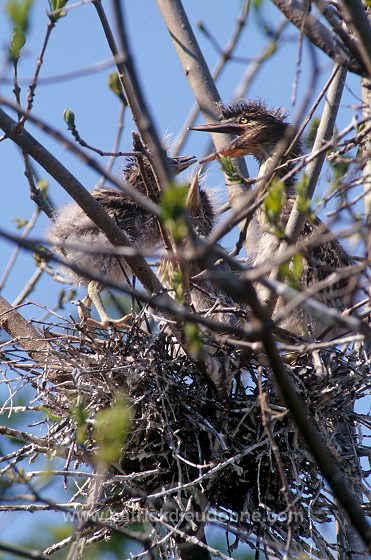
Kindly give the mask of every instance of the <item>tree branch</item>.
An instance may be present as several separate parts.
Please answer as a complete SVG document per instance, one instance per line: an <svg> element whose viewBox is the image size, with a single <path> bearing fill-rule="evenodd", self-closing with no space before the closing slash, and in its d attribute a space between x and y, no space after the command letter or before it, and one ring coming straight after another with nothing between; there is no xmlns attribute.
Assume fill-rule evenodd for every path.
<svg viewBox="0 0 371 560"><path fill-rule="evenodd" d="M331 139L345 82L347 70L335 64L333 71L335 77L330 86L313 147L312 152L313 154L322 148L323 144ZM285 230L285 239L290 240L290 244L295 244L299 237L306 219L306 215L300 211L298 201L296 200L290 214ZM314 159L307 166L306 174L308 178L308 183L305 195L307 199L312 199L322 168L327 153L323 151ZM282 239L278 251L278 256L284 253L288 246L288 242ZM278 269L272 271L270 278L272 280L278 277ZM267 305L273 307L274 303L272 299Z"/></svg>
<svg viewBox="0 0 371 560"><path fill-rule="evenodd" d="M344 8L349 17L350 21L347 23L359 40L359 50L361 55L370 77L371 75L371 28L369 18L368 20L366 9L360 0L343 0Z"/></svg>
<svg viewBox="0 0 371 560"><path fill-rule="evenodd" d="M299 396L295 385L283 363L278 351L271 331L268 326L269 320L258 299L255 290L250 282L241 281L234 277L227 280L219 282L220 286L236 300L248 304L251 308L256 320L260 323L262 335L261 340L279 389L284 401L301 433L305 442L334 493L335 497L344 509L349 519L371 552L371 526L368 522L361 505L352 492L348 481L339 468L335 459L324 443L312 417L303 401Z"/></svg>
<svg viewBox="0 0 371 560"><path fill-rule="evenodd" d="M246 20L249 12L250 2L249 0L244 0L241 10L236 22L236 26L231 37L225 47L220 53L219 59L215 67L212 72L212 78L215 83L225 67L227 61L230 60L241 36L244 28L246 24ZM176 156L183 147L189 132L188 128L193 125L199 113L200 109L198 104L196 101L191 108L173 145L173 151Z"/></svg>
<svg viewBox="0 0 371 560"><path fill-rule="evenodd" d="M196 39L184 9L180 0L157 0L158 5L173 42L187 79L199 105L201 111L208 122L217 122L219 117L219 110L217 105L221 100L205 60ZM226 178L228 193L231 207L237 212L245 198L247 189L245 185L236 183L230 184L228 178ZM223 134L213 134L213 140L216 150L220 149L232 140L232 136ZM239 172L244 176L248 176L245 161L241 158L235 162L239 167Z"/></svg>
<svg viewBox="0 0 371 560"><path fill-rule="evenodd" d="M17 340L31 358L38 362L44 361L47 355L53 351L52 347L46 339L8 302L0 295L0 327L4 329L12 338Z"/></svg>
<svg viewBox="0 0 371 560"><path fill-rule="evenodd" d="M144 141L148 146L153 158L154 171L160 182L164 188L172 179L172 174L166 159L165 153L162 147L151 116L140 87L125 31L124 20L122 10L121 3L113 0L113 8L120 45L121 54L115 42L115 41L102 4L100 0L94 0L93 4L96 9L112 53L115 58L120 80L126 95L135 122Z"/></svg>
<svg viewBox="0 0 371 560"><path fill-rule="evenodd" d="M364 192L364 206L367 231L367 256L371 264L371 139L370 134L364 145L363 156L364 160L363 169L363 176L364 184L363 188ZM367 79L365 78L362 83L363 114L363 118L371 120L371 79ZM369 297L371 303L371 286L369 289Z"/></svg>
<svg viewBox="0 0 371 560"><path fill-rule="evenodd" d="M11 554L11 555L32 560L48 560L48 557L43 554L39 551L33 550L35 551L26 550L22 548L2 542L0 542L0 551L2 551Z"/></svg>
<svg viewBox="0 0 371 560"><path fill-rule="evenodd" d="M336 40L332 32L311 14L306 12L304 4L298 0L271 0L275 5L287 18L291 22L308 37L313 44L318 47L338 64L359 75L364 75L367 73L366 68L362 67L357 61L351 58L342 44Z"/></svg>

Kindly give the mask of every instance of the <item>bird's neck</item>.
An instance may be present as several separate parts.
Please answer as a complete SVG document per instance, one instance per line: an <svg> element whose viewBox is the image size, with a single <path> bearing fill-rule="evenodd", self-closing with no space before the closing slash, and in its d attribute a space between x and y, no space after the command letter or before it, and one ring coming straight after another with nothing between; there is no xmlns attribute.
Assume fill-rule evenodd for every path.
<svg viewBox="0 0 371 560"><path fill-rule="evenodd" d="M250 222L247 231L246 242L251 260L255 265L268 259L274 254L277 249L278 240L276 236L269 233L270 227L263 207L259 207ZM259 164L259 170L258 177L263 177L267 174L271 174L273 168L287 162L285 166L277 170L276 177L283 179L293 168L296 164L290 161L298 157L301 153L301 147L299 142L279 163L276 158L281 143L276 143L269 146L265 146L265 149L255 156ZM294 194L295 174L284 181L286 193L287 195Z"/></svg>
<svg viewBox="0 0 371 560"><path fill-rule="evenodd" d="M259 170L258 177L262 177L273 171L273 167L280 166L275 175L281 179L290 173L294 168L296 164L293 160L301 155L301 146L300 142L297 142L287 155L277 161L277 156L283 147L283 143L282 143L286 129L284 130L281 138L274 142L274 137L271 144L266 144L255 156L259 165ZM294 186L296 178L296 172L284 180L284 183L288 193L294 193Z"/></svg>

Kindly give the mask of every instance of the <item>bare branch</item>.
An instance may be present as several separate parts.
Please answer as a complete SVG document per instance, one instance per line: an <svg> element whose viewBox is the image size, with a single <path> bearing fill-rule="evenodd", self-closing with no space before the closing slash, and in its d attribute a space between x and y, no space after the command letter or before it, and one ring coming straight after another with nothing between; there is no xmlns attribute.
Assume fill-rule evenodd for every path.
<svg viewBox="0 0 371 560"><path fill-rule="evenodd" d="M52 347L45 339L43 335L36 330L16 309L1 296L0 297L0 327L4 328L9 335L15 340L18 340L26 352L37 362L44 361L49 353L52 352Z"/></svg>
<svg viewBox="0 0 371 560"><path fill-rule="evenodd" d="M314 0L318 8L338 35L340 38L357 60L360 65L363 66L363 62L362 57L359 50L359 46L357 41L349 32L345 25L343 19L334 6L326 0ZM337 7L339 8L339 4Z"/></svg>
<svg viewBox="0 0 371 560"><path fill-rule="evenodd" d="M362 3L361 0L343 0L344 8L350 18L348 24L359 40L359 48L364 64L368 71L369 76L371 76L371 31L370 20L367 14L367 10Z"/></svg>
<svg viewBox="0 0 371 560"><path fill-rule="evenodd" d="M364 207L366 219L368 240L367 247L367 257L371 263L371 137L369 132L364 145L364 159L365 161L363 169L363 177L364 183L363 187L364 195ZM363 114L365 119L371 120L371 79L367 79L365 78L362 83ZM369 292L370 302L371 300L371 287Z"/></svg>
<svg viewBox="0 0 371 560"><path fill-rule="evenodd" d="M180 0L157 0L158 4L183 68L185 74L193 91L202 113L207 121L217 122L219 115L217 103L221 102L220 97L190 24L185 11ZM227 179L228 193L231 207L237 211L245 197L247 189L245 185L234 182L232 186ZM213 139L216 150L220 149L233 138L229 135L221 134L214 134ZM247 171L244 160L240 159L236 162L242 175L247 177Z"/></svg>
<svg viewBox="0 0 371 560"><path fill-rule="evenodd" d="M307 446L310 450L339 502L347 514L349 519L366 545L371 550L371 528L359 502L351 490L348 482L339 468L333 456L324 443L322 438L315 425L314 421L302 400L298 396L297 390L276 348L276 344L268 327L268 318L260 304L252 284L235 279L220 282L221 286L238 301L245 302L249 304L257 320L261 323L262 331L262 343L272 369L276 381L282 396L296 423L304 439Z"/></svg>
<svg viewBox="0 0 371 560"><path fill-rule="evenodd" d="M235 28L232 35L227 44L220 54L219 60L212 72L212 79L216 82L226 65L226 62L231 58L246 24L246 21L249 11L250 0L245 0L242 6L241 11L237 19ZM174 154L177 155L183 147L189 133L188 128L193 125L199 113L200 109L196 101L195 102L186 118L181 130L178 135L174 143L173 150Z"/></svg>
<svg viewBox="0 0 371 560"><path fill-rule="evenodd" d="M2 542L0 542L0 550L7 553L12 554L10 555L33 560L47 560L47 557L39 551L32 551L26 550L22 548Z"/></svg>
<svg viewBox="0 0 371 560"><path fill-rule="evenodd" d="M316 152L322 148L323 144L330 140L332 136L345 81L346 74L346 70L336 65L333 71L336 75L329 88L328 95L317 132L315 141L313 146L312 153ZM302 230L306 216L299 209L298 201L296 201L290 214L285 230L285 238L290 240L290 243L295 244ZM308 183L306 191L306 198L311 199L315 190L325 158L325 152L321 152L308 166L307 169ZM278 255L285 251L288 245L286 241L282 241L278 250ZM271 272L270 279L275 279L278 275L278 270Z"/></svg>
<svg viewBox="0 0 371 560"><path fill-rule="evenodd" d="M311 14L306 14L303 3L298 0L292 0L288 2L285 0L271 0L282 12L299 30L302 28L304 19L306 19L303 31L308 38L318 47L323 51L338 64L357 74L362 75L366 74L366 69L360 66L357 60L352 59L347 52L346 48L335 38L329 29L325 26Z"/></svg>
<svg viewBox="0 0 371 560"><path fill-rule="evenodd" d="M127 100L133 115L134 120L143 139L150 149L153 159L154 171L160 182L164 187L172 181L172 174L167 161L146 102L139 84L135 67L126 34L122 9L120 2L113 0L113 7L119 39L121 54L119 51L114 40L101 0L94 0L93 3L96 9L106 35L112 53L114 57L119 56L122 62L117 62L117 66L119 77L127 97Z"/></svg>

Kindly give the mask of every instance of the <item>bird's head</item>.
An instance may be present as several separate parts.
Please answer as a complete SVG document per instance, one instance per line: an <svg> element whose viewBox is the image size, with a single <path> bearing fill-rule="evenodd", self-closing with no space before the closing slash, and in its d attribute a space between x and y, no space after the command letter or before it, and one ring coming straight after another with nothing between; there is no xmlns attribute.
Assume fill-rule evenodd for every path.
<svg viewBox="0 0 371 560"><path fill-rule="evenodd" d="M220 105L221 113L221 118L219 122L200 125L191 128L191 130L206 131L214 133L219 133L232 134L238 137L218 151L204 158L201 163L214 160L220 155L227 157L236 157L250 154L254 156L260 163L267 158L276 144L283 138L288 125L285 121L285 114L281 109L275 110L268 110L265 104L261 101L241 101L228 105Z"/></svg>
<svg viewBox="0 0 371 560"><path fill-rule="evenodd" d="M174 174L176 175L182 172L192 165L198 160L195 156L180 156L178 157L173 158L171 157L167 157L168 164L171 169L172 169Z"/></svg>
<svg viewBox="0 0 371 560"><path fill-rule="evenodd" d="M196 173L189 186L186 201L186 207L190 215L192 221L192 225L196 233L201 237L205 238L210 234L213 228L215 220L215 215L213 206L210 198L206 191L200 189L199 173Z"/></svg>
<svg viewBox="0 0 371 560"><path fill-rule="evenodd" d="M127 158L128 162L123 171L125 180L133 187L138 190L143 194L150 195L147 190L138 161L137 157ZM195 156L180 156L175 158L167 157L168 165L172 169L174 176L182 172L195 163L197 160ZM156 193L155 202L159 202L160 194L158 190L155 177L150 163L147 157L143 156L143 163L146 175L152 187L152 191Z"/></svg>

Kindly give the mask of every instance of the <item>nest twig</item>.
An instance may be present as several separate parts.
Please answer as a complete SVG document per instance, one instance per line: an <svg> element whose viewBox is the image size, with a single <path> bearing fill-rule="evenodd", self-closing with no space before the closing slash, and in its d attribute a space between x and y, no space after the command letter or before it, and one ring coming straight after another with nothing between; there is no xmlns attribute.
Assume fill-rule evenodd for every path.
<svg viewBox="0 0 371 560"><path fill-rule="evenodd" d="M210 384L165 332L149 336L134 325L123 339L112 335L98 336L88 331L77 333L69 329L62 333L47 330L55 352L43 365L27 362L15 343L9 342L1 348L9 371L6 381L13 394L23 385L32 385L36 392L35 399L47 409L53 420L45 424L44 435L33 440L22 434L25 444L8 460L16 465L25 458L51 450L66 459L66 478L74 478L74 470L80 464L95 465L96 444L92 430L97 412L110 406L120 392L127 395L134 415L120 461L103 475L100 494L94 503L94 519L104 519L104 523L91 523L84 528L88 543L109 537L113 530L121 530L137 519L150 522L156 529L154 540L163 551L171 541L162 538L164 528L171 532L163 517L165 497L171 500L180 492L187 498L192 495L203 515L202 522L210 522L234 534L237 541L265 549L274 557L283 557L288 548L293 555L311 549L312 556L330 559L338 544L324 541L322 530L324 524L337 519L338 510L316 464L306 449L275 389L269 368L258 365L254 359L236 375L228 399L220 400ZM369 427L365 416L354 411L354 401L364 396L369 387L370 364L355 351L344 352L331 348L300 356L288 367L328 446L349 478L364 492L363 475L359 466L359 458L365 452L360 435L363 426ZM87 430L85 444L78 443L76 418L70 413L77 401L85 404ZM88 489L95 481L94 476L71 502L73 511L92 508L84 505ZM175 529L175 537L183 532L197 536L197 522L192 529L179 522ZM45 551L51 553L57 549L57 544ZM4 404L11 410L10 401Z"/></svg>

